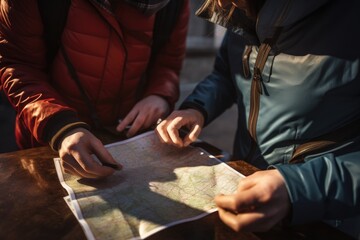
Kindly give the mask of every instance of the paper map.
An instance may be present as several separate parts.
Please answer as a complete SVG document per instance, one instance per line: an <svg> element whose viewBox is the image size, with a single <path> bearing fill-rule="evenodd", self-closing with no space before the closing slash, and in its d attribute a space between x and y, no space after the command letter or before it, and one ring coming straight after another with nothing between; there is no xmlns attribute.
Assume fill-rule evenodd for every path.
<svg viewBox="0 0 360 240"><path fill-rule="evenodd" d="M213 200L215 195L222 193L227 194L232 193L236 190L239 180L244 177L224 163L199 148L194 147L178 148L161 143L154 132L148 132L130 139L105 146L117 161L123 165L123 169L108 178L100 180L81 179L63 172L59 159L55 159L55 165L60 182L69 194L65 199L80 223L88 239L142 239L167 227L175 224L200 218L217 210Z"/></svg>

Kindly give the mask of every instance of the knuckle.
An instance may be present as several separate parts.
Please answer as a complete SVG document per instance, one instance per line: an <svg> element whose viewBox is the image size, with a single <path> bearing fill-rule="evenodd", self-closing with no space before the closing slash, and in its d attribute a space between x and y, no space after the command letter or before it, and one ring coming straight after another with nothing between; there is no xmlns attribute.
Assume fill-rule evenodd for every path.
<svg viewBox="0 0 360 240"><path fill-rule="evenodd" d="M85 164L84 163L83 168L86 172L94 172L94 168L91 166L87 164Z"/></svg>
<svg viewBox="0 0 360 240"><path fill-rule="evenodd" d="M234 223L233 227L232 227L234 231L239 232L243 229L243 224L242 224L238 221Z"/></svg>
<svg viewBox="0 0 360 240"><path fill-rule="evenodd" d="M93 142L94 140L94 144L98 145L102 145L102 142L99 140L101 139L99 139L95 137L94 136Z"/></svg>
<svg viewBox="0 0 360 240"><path fill-rule="evenodd" d="M68 152L71 153L69 152L74 152L78 149L77 148L76 144L70 144L66 146Z"/></svg>
<svg viewBox="0 0 360 240"><path fill-rule="evenodd" d="M174 128L173 126L168 125L166 128L167 132L173 132Z"/></svg>
<svg viewBox="0 0 360 240"><path fill-rule="evenodd" d="M241 202L235 198L231 198L229 202L230 208L236 211L240 211L241 209Z"/></svg>
<svg viewBox="0 0 360 240"><path fill-rule="evenodd" d="M136 117L136 121L133 123L136 124L138 122L144 122L146 119L147 115L145 114L140 114Z"/></svg>
<svg viewBox="0 0 360 240"><path fill-rule="evenodd" d="M239 232L243 230L244 228L244 223L238 218L237 217L229 219L228 225L236 232Z"/></svg>

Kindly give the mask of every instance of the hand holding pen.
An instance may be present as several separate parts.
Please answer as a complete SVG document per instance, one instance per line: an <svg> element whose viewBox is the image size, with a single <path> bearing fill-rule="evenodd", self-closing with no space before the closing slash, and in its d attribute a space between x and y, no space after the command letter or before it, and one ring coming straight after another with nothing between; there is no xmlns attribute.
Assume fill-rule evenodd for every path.
<svg viewBox="0 0 360 240"><path fill-rule="evenodd" d="M61 143L59 154L61 159L61 163L65 172L85 178L103 178L112 175L115 170L122 170L122 165L116 162L116 161L106 149L100 140L96 138L93 134L86 129L82 128L76 128L66 135ZM93 158L94 154L99 161Z"/></svg>

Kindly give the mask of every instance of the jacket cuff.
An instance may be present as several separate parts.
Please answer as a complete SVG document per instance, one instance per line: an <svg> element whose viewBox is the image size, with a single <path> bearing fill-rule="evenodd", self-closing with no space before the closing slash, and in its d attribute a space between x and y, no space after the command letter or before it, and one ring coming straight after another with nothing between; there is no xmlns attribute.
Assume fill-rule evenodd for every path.
<svg viewBox="0 0 360 240"><path fill-rule="evenodd" d="M89 126L85 123L81 122L77 117L75 112L71 111L61 111L63 112L59 112L46 122L46 125L44 126L43 133L43 141L50 144L56 134L67 125L75 123L82 123L78 125L80 125L85 128L89 129ZM57 150L55 146L50 146L55 150Z"/></svg>
<svg viewBox="0 0 360 240"><path fill-rule="evenodd" d="M84 128L89 130L89 125L84 122L74 122L76 123L71 123L67 125L62 128L54 135L50 141L49 145L54 151L58 151L59 147L60 149L60 144L62 141L65 135L75 128Z"/></svg>
<svg viewBox="0 0 360 240"><path fill-rule="evenodd" d="M304 166L304 164L298 164L294 165L286 165L274 166L282 175L284 177L290 200L292 205L291 214L286 220L292 225L303 224L309 222L321 220L323 218L325 211L325 206L322 191L319 187L318 182L318 175L314 171L314 169Z"/></svg>

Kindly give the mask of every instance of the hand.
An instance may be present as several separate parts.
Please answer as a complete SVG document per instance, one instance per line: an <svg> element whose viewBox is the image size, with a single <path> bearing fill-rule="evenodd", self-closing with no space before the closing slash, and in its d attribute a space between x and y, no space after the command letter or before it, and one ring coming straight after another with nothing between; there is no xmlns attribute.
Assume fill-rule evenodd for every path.
<svg viewBox="0 0 360 240"><path fill-rule="evenodd" d="M170 107L167 101L163 97L152 95L145 98L138 102L121 122L117 127L116 130L120 132L124 131L127 126L132 125L127 132L127 137L131 137L140 131L155 126L158 120L166 116L170 112Z"/></svg>
<svg viewBox="0 0 360 240"><path fill-rule="evenodd" d="M68 133L63 139L59 150L59 154L64 171L80 177L89 178L103 178L108 176L114 173L115 169L102 165L101 163L109 163L114 164L120 169L123 167L115 161L111 155L105 148L99 139L98 139L91 133L87 130L82 128L76 128ZM100 163L94 159L90 154L95 154L98 159L99 159Z"/></svg>
<svg viewBox="0 0 360 240"><path fill-rule="evenodd" d="M220 195L215 198L215 202L218 207L220 219L227 225L236 231L267 231L289 214L290 208L290 202L284 179L278 170L268 170L256 172L252 175L241 180L236 193L229 195Z"/></svg>
<svg viewBox="0 0 360 240"><path fill-rule="evenodd" d="M175 111L171 113L169 117L163 121L157 126L156 131L161 141L178 147L184 147L189 145L190 143L195 141L198 137L204 124L204 118L202 114L198 111L194 109L184 109L186 110ZM182 127L184 127L190 131L183 139L180 136L179 132Z"/></svg>

